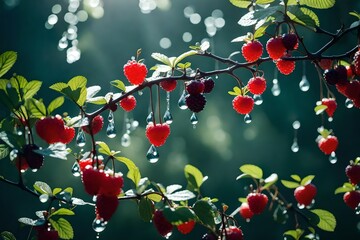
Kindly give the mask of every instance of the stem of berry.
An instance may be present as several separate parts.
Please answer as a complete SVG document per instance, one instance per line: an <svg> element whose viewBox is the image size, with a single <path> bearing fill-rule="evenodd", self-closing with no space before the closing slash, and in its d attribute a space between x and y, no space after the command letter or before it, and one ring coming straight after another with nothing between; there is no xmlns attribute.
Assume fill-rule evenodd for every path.
<svg viewBox="0 0 360 240"><path fill-rule="evenodd" d="M160 87L158 83L157 85L157 93L158 101L157 99L158 103L158 116L160 124L162 124L161 109L161 100Z"/></svg>
<svg viewBox="0 0 360 240"><path fill-rule="evenodd" d="M154 106L153 99L152 90L152 86L149 87L150 97L150 103L152 114L152 120L154 125L156 125L155 116Z"/></svg>

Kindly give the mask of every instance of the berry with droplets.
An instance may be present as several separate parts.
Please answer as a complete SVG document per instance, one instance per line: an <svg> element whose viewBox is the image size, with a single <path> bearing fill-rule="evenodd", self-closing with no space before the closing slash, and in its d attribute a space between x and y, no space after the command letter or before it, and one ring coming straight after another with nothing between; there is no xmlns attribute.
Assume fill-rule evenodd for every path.
<svg viewBox="0 0 360 240"><path fill-rule="evenodd" d="M261 43L257 40L252 40L254 41L250 41L244 44L241 49L243 57L244 57L247 62L253 62L258 60L261 56L263 52L263 47Z"/></svg>
<svg viewBox="0 0 360 240"><path fill-rule="evenodd" d="M261 95L266 89L266 82L265 78L257 76L258 77L254 77L249 80L247 86L249 91L253 94Z"/></svg>
<svg viewBox="0 0 360 240"><path fill-rule="evenodd" d="M128 80L132 85L139 85L143 83L146 77L148 71L146 65L142 63L135 60L130 60L123 66L123 70L124 74Z"/></svg>
<svg viewBox="0 0 360 240"><path fill-rule="evenodd" d="M261 193L249 193L247 197L247 202L252 213L253 212L255 214L261 214L265 209L268 202L268 198L265 194Z"/></svg>
<svg viewBox="0 0 360 240"><path fill-rule="evenodd" d="M300 205L309 206L312 202L316 195L317 191L317 189L315 185L311 183L308 184L304 186L298 186L294 191L294 196L297 201Z"/></svg>
<svg viewBox="0 0 360 240"><path fill-rule="evenodd" d="M286 49L282 41L282 37L274 37L276 38L271 38L267 41L266 48L267 51L270 58L274 60L277 60L284 56Z"/></svg>
<svg viewBox="0 0 360 240"><path fill-rule="evenodd" d="M233 108L237 113L242 114L249 114L252 110L254 106L254 100L252 97L245 95L246 96L238 95L233 99L232 104Z"/></svg>
<svg viewBox="0 0 360 240"><path fill-rule="evenodd" d="M170 127L169 125L165 123L161 124L159 123L154 125L153 122L149 122L146 128L146 136L151 144L152 144L157 147L162 146L166 141L166 140L170 134Z"/></svg>
<svg viewBox="0 0 360 240"><path fill-rule="evenodd" d="M133 110L136 106L136 98L132 95L128 95L128 96L120 100L119 104L125 111L129 112Z"/></svg>
<svg viewBox="0 0 360 240"><path fill-rule="evenodd" d="M204 95L202 94L188 94L187 96L186 94L185 100L186 104L191 111L197 113L203 110L206 104L206 99Z"/></svg>

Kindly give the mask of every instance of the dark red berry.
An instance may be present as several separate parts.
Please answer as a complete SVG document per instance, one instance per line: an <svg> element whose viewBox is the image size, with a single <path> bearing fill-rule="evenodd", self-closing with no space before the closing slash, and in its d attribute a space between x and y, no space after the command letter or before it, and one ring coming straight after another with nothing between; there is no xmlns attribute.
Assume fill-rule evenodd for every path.
<svg viewBox="0 0 360 240"><path fill-rule="evenodd" d="M282 39L283 44L286 49L289 50L293 50L297 48L298 43L298 39L296 34L292 33L287 33L289 34L283 34Z"/></svg>
<svg viewBox="0 0 360 240"><path fill-rule="evenodd" d="M207 79L203 79L202 81L204 84L204 88L203 93L209 93L213 90L215 83L212 78L205 78Z"/></svg>
<svg viewBox="0 0 360 240"><path fill-rule="evenodd" d="M323 75L326 82L330 85L334 85L338 83L339 81L339 75L338 71L337 71L334 69L329 69L325 70Z"/></svg>
<svg viewBox="0 0 360 240"><path fill-rule="evenodd" d="M177 81L175 80L164 80L166 81L162 81L160 84L160 87L164 89L165 91L169 92L173 91L176 87L177 85Z"/></svg>
<svg viewBox="0 0 360 240"><path fill-rule="evenodd" d="M202 95L204 94L187 94L185 98L186 104L191 111L196 113L201 111L204 109L206 102L206 98Z"/></svg>
<svg viewBox="0 0 360 240"><path fill-rule="evenodd" d="M164 237L167 237L171 235L173 230L173 226L165 217L162 211L160 210L156 210L154 213L153 218L152 220L155 227L159 234Z"/></svg>
<svg viewBox="0 0 360 240"><path fill-rule="evenodd" d="M23 151L24 157L26 160L28 164L31 169L39 169L43 164L44 160L44 156L40 154L35 152L34 150L38 150L40 148L36 145L34 144L27 144L26 146L25 144Z"/></svg>
<svg viewBox="0 0 360 240"><path fill-rule="evenodd" d="M193 80L191 81L186 85L186 89L189 94L194 95L203 93L205 86L203 82L199 80Z"/></svg>
<svg viewBox="0 0 360 240"><path fill-rule="evenodd" d="M358 185L356 184L360 183L360 165L357 165L351 164L347 166L345 170L346 175L351 183L355 185Z"/></svg>

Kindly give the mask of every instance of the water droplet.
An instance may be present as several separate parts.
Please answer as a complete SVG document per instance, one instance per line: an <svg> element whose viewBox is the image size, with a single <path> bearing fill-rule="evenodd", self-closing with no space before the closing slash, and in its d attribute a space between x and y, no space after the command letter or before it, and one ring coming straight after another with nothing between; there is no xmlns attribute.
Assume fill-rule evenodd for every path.
<svg viewBox="0 0 360 240"><path fill-rule="evenodd" d="M12 162L15 158L17 158L18 154L18 150L16 149L14 149L10 152L9 157Z"/></svg>
<svg viewBox="0 0 360 240"><path fill-rule="evenodd" d="M121 144L123 147L127 147L130 146L131 142L131 139L129 134L125 133L121 138Z"/></svg>
<svg viewBox="0 0 360 240"><path fill-rule="evenodd" d="M355 214L359 215L360 213L360 202L357 207L355 209Z"/></svg>
<svg viewBox="0 0 360 240"><path fill-rule="evenodd" d="M328 119L329 122L332 122L333 120L332 116L331 118L330 116Z"/></svg>
<svg viewBox="0 0 360 240"><path fill-rule="evenodd" d="M153 112L150 112L147 117L146 120L147 123L151 123L153 120Z"/></svg>
<svg viewBox="0 0 360 240"><path fill-rule="evenodd" d="M178 101L178 105L180 109L184 110L188 108L188 106L186 104L186 100L185 96L186 96L185 90L184 90L179 100Z"/></svg>
<svg viewBox="0 0 360 240"><path fill-rule="evenodd" d="M315 204L315 199L313 199L310 204L306 206L307 209L311 209Z"/></svg>
<svg viewBox="0 0 360 240"><path fill-rule="evenodd" d="M116 137L116 133L115 124L112 120L110 123L109 121L106 131L106 133L109 138L113 138Z"/></svg>
<svg viewBox="0 0 360 240"><path fill-rule="evenodd" d="M279 96L281 92L280 85L279 86L278 81L277 79L273 79L273 85L271 89L272 94L275 96Z"/></svg>
<svg viewBox="0 0 360 240"><path fill-rule="evenodd" d="M299 87L301 91L305 92L309 90L310 86L310 84L308 80L307 79L306 75L304 75L303 74L302 79L299 84Z"/></svg>
<svg viewBox="0 0 360 240"><path fill-rule="evenodd" d="M42 203L46 203L49 199L49 195L47 194L41 194L39 197L40 202Z"/></svg>
<svg viewBox="0 0 360 240"><path fill-rule="evenodd" d="M298 152L299 150L299 146L296 140L295 139L291 147L292 152Z"/></svg>
<svg viewBox="0 0 360 240"><path fill-rule="evenodd" d="M250 114L246 114L244 117L244 121L247 125L248 124L252 122L252 118Z"/></svg>
<svg viewBox="0 0 360 240"><path fill-rule="evenodd" d="M256 104L257 105L261 105L263 102L262 96L260 95L255 94L253 97L255 105Z"/></svg>
<svg viewBox="0 0 360 240"><path fill-rule="evenodd" d="M164 122L165 122L169 125L173 122L173 118L172 115L169 110L166 110L163 117Z"/></svg>
<svg viewBox="0 0 360 240"><path fill-rule="evenodd" d="M109 111L108 120L109 122L113 122L114 120L114 116L112 111Z"/></svg>
<svg viewBox="0 0 360 240"><path fill-rule="evenodd" d="M107 222L102 219L103 218L99 219L101 218L95 218L92 224L92 227L95 232L99 233L105 230Z"/></svg>
<svg viewBox="0 0 360 240"><path fill-rule="evenodd" d="M138 91L138 95L141 96L143 95L143 91Z"/></svg>
<svg viewBox="0 0 360 240"><path fill-rule="evenodd" d="M73 175L76 177L79 177L80 175L80 167L78 163L79 162L74 162L74 163L71 170Z"/></svg>
<svg viewBox="0 0 360 240"><path fill-rule="evenodd" d="M155 146L153 145L151 145L146 155L146 156L150 163L156 163L159 159L159 154Z"/></svg>
<svg viewBox="0 0 360 240"><path fill-rule="evenodd" d="M297 130L298 129L299 129L301 125L299 121L297 120L295 121L294 121L292 125L293 129Z"/></svg>
<svg viewBox="0 0 360 240"><path fill-rule="evenodd" d="M32 169L31 171L35 173L36 171L37 173L38 169Z"/></svg>
<svg viewBox="0 0 360 240"><path fill-rule="evenodd" d="M131 125L130 130L132 131L137 130L135 129L139 126L139 122L135 120L131 122Z"/></svg>
<svg viewBox="0 0 360 240"><path fill-rule="evenodd" d="M335 164L337 161L337 157L335 152L332 152L329 157L329 160L331 164Z"/></svg>
<svg viewBox="0 0 360 240"><path fill-rule="evenodd" d="M190 118L190 120L191 124L195 126L198 122L198 118L196 114L194 113L193 113Z"/></svg>
<svg viewBox="0 0 360 240"><path fill-rule="evenodd" d="M86 142L86 138L85 134L82 129L83 128L79 128L78 133L76 138L76 142L77 146L81 147L85 146Z"/></svg>
<svg viewBox="0 0 360 240"><path fill-rule="evenodd" d="M68 41L66 37L62 37L59 41L58 46L60 50L62 50L68 47Z"/></svg>
<svg viewBox="0 0 360 240"><path fill-rule="evenodd" d="M305 205L301 204L298 203L297 206L299 209L304 209L305 207Z"/></svg>
<svg viewBox="0 0 360 240"><path fill-rule="evenodd" d="M164 236L165 239L169 239L172 234L172 232L169 232L168 234Z"/></svg>
<svg viewBox="0 0 360 240"><path fill-rule="evenodd" d="M247 218L245 219L248 224L251 220L250 218L249 218Z"/></svg>
<svg viewBox="0 0 360 240"><path fill-rule="evenodd" d="M351 99L347 98L345 101L345 106L348 108L352 108L354 105L353 101Z"/></svg>

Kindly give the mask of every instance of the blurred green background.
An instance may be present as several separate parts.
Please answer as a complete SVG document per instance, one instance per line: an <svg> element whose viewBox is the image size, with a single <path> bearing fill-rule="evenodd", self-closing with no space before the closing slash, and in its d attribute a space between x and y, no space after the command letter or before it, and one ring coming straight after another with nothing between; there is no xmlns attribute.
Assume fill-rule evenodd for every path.
<svg viewBox="0 0 360 240"><path fill-rule="evenodd" d="M347 180L344 171L349 161L360 155L360 126L358 122L360 111L354 108L345 108L345 98L333 88L339 104L332 123L325 121L325 127L333 129L340 142L337 152L338 163L330 164L327 156L321 153L316 144L317 128L321 126L321 117L315 115L313 109L319 98L319 80L311 62L303 64L297 63L294 73L289 76L278 75L281 92L280 96L274 96L271 91L274 74L274 63L260 65L267 80L267 90L263 95L263 104L255 107L252 113L253 123L245 124L242 116L235 113L231 106L232 96L227 94L237 83L229 76L218 76L213 93L208 95L206 109L198 115L200 121L194 129L190 122L191 111L178 109L177 102L183 89L181 85L171 94L170 107L174 120L171 126L171 134L164 146L160 148L160 160L155 164L149 163L145 157L149 144L144 134L145 120L149 110L149 94L146 90L142 96L136 95L138 102L137 108L130 116L139 122L139 127L131 133L131 147L121 147L121 137L124 132L124 113L120 110L115 113L117 137L108 141L111 148L121 150L125 156L133 160L140 168L142 175L165 185L177 183L186 185L183 169L186 164L193 164L209 177L203 186L203 195L219 198L219 203L228 203L231 212L239 205L238 198L246 196L247 180L235 181L240 172L239 166L248 163L262 167L266 176L276 172L280 179L290 179L290 174L298 174L303 177L312 174L316 175L313 182L319 188L314 207L328 210L335 214L338 221L335 233L319 232L322 239L332 240L343 239L359 239L360 218L342 202L342 195L334 195L334 190ZM232 39L247 33L252 28L242 28L236 23L247 10L236 8L227 1L205 0L190 1L152 0L108 0L93 13L97 19L89 15L87 21L76 23L78 47L81 51L81 58L71 64L67 63L66 49L58 50L59 41L70 25L63 20L70 1L52 1L0 0L0 19L1 26L0 51L12 50L18 52L18 60L12 71L24 76L29 80L36 79L44 82L39 95L48 103L58 94L47 88L55 82L66 82L74 76L83 75L88 79L88 85L101 85L103 95L110 91L116 91L108 83L115 79L125 80L122 70L123 65L135 54L137 49L142 48L142 57L149 68L157 63L149 56L154 52L161 52L168 56L176 56L188 50L188 46L207 39L211 44L210 51L224 57L240 50L242 43L231 43ZM0 182L0 231L11 231L20 239L26 239L29 228L21 228L16 220L21 217L35 218L35 211L44 209L48 206L26 193ZM115 216L109 222L105 231L99 235L101 239L161 239L151 223L143 223L137 212L136 203L121 201ZM68 161L46 159L44 167L36 173L29 172L25 173L26 183L30 186L36 181L45 181L52 187L74 187L74 196L90 201L90 197L85 194L80 179L72 177L71 168L74 161L70 156ZM285 226L272 221L272 212L268 212L255 217L248 224L237 216L247 239L281 239L284 231L295 228L292 217ZM344 24L348 26L357 19L347 14L352 10L359 10L360 1L341 1L332 9L317 11L321 25L326 30L334 32ZM96 235L91 226L94 216L94 209L88 206L75 208L76 216L66 218L73 224L76 239L95 239ZM320 47L328 38L299 28L305 42L313 52ZM349 34L326 54L339 54L352 48L357 42L355 34ZM191 57L192 66L206 71L225 67L202 57ZM16 179L16 171L6 158L0 162L0 174L10 179ZM172 239L200 239L206 230L198 225L194 232L187 236L181 236L175 230ZM292 125L297 120L302 124L297 133L300 150L295 153L290 149L295 135ZM310 90L306 92L300 91L299 84L304 72L310 84ZM60 109L59 113L66 111L73 117L79 111L69 103ZM294 201L292 190L286 189L279 183L280 189L290 201ZM250 76L246 70L240 70L236 73L246 83ZM56 12L59 21L50 29L48 21L55 21L52 10ZM162 94L162 112L166 107L164 94ZM131 182L125 179L125 189L131 188ZM232 58L244 62L240 53ZM217 19L217 28L211 27L211 22ZM83 1L95 6L98 1ZM107 140L104 133L97 138ZM57 13L57 3L61 6L61 11ZM263 37L261 41L265 45L267 38ZM119 166L119 170L125 170L124 166ZM46 146L43 141L38 144ZM83 8L82 2L78 10Z"/></svg>

